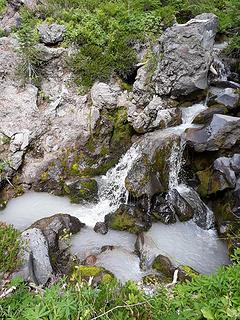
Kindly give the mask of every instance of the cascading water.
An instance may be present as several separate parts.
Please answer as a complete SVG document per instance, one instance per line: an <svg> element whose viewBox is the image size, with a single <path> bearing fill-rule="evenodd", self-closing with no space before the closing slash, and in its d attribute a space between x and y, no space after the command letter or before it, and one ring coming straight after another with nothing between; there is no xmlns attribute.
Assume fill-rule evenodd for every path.
<svg viewBox="0 0 240 320"><path fill-rule="evenodd" d="M18 198L11 200L5 210L3 210L0 216L1 221L12 224L17 228L21 230L25 229L38 219L49 216L59 212L67 213L77 217L88 226L94 226L97 221L104 221L105 215L116 210L121 202L127 202L128 197L128 193L125 187L125 178L133 163L140 156L139 149L136 145L133 145L120 160L118 164L113 168L109 170L105 176L100 177L98 182L99 188L99 200L97 204L91 204L81 205L71 204L68 199L62 197L58 197L45 193L29 192Z"/></svg>
<svg viewBox="0 0 240 320"><path fill-rule="evenodd" d="M98 182L99 188L99 196L100 202L106 200L110 201L110 205L116 209L120 203L127 203L128 199L128 192L125 186L125 180L130 169L134 161L138 159L140 155L139 148L134 144L121 159L119 163L113 168L108 171L105 175L100 178Z"/></svg>
<svg viewBox="0 0 240 320"><path fill-rule="evenodd" d="M175 142L172 147L172 151L169 160L170 169L169 172L169 185L168 200L171 204L174 198L173 194L177 191L184 200L193 208L194 214L193 220L199 225L207 229L211 228L213 225L213 213L205 204L200 198L198 194L194 189L189 187L182 181L181 172L184 162L184 158L183 156L185 148L186 142L184 135L181 131L180 138L180 143ZM206 103L200 103L192 106L188 108L182 109L182 123L183 123L180 127L185 129L190 128L195 117L201 112L207 108Z"/></svg>
<svg viewBox="0 0 240 320"><path fill-rule="evenodd" d="M18 198L11 200L6 208L0 213L0 220L12 224L17 228L22 230L28 227L37 220L60 212L70 214L77 217L88 226L72 238L72 252L77 255L81 260L92 254L97 255L97 265L102 266L111 271L122 281L133 280L140 280L144 273L139 267L139 258L133 253L136 236L126 232L110 231L105 235L95 233L92 229L96 222L104 220L105 215L115 210L120 204L128 202L128 193L125 187L125 179L134 162L141 156L141 148L150 147L141 143L140 145L134 144L120 160L118 164L104 175L98 179L99 193L99 202L95 204L78 205L70 203L67 198L54 196L46 193L29 192ZM219 241L213 230L203 230L191 221L186 223L177 223L169 226L161 223L153 224L152 228L146 233L150 240L149 256L151 261L158 254L168 255L176 265L187 263L201 272L213 272L217 266L229 262L227 257L225 244ZM175 133L181 137L181 144L175 143L172 149L172 153L169 159L171 166L169 180L169 195L175 188L192 206L196 205L196 211L200 212L200 209L206 209L206 205L201 200L195 191L182 182L181 174L185 144L184 133L185 129L191 127L194 117L206 108L206 104L196 104L191 107L182 109L182 125L162 130L158 134L168 137L168 133ZM113 250L102 251L102 246L113 246ZM204 251L204 259L201 258Z"/></svg>

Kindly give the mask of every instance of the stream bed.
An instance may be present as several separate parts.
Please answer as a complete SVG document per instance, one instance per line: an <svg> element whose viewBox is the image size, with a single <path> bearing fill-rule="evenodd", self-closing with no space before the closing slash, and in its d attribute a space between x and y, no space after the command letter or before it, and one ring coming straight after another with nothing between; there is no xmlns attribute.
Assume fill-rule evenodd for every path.
<svg viewBox="0 0 240 320"><path fill-rule="evenodd" d="M99 205L81 205L71 204L67 198L59 197L45 193L30 192L11 200L6 208L0 214L0 220L9 224L13 224L18 230L24 230L37 220L58 213L66 213L77 217L87 225L77 234L72 237L72 253L76 255L82 260L92 254L97 255L97 265L104 267L115 274L118 279L123 282L131 279L137 281L141 279L146 273L141 270L139 266L139 259L134 252L134 248L136 236L127 232L110 230L105 236L94 232L93 227L97 221L104 220L104 212L110 204L106 202L101 208ZM187 264L202 273L213 273L218 267L229 263L226 244L218 238L216 233L213 229L207 230L200 229L192 220L184 223L178 222L171 225L167 225L160 223L154 223L150 230L145 233L145 243L148 259L150 262L156 255L161 254L168 256L175 265ZM113 246L112 250L100 251L105 246Z"/></svg>

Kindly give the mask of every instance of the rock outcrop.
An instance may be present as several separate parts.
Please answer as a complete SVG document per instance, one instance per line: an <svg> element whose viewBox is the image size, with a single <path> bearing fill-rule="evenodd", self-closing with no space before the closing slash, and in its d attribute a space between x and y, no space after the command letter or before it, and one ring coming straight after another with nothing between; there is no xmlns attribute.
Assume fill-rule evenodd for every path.
<svg viewBox="0 0 240 320"><path fill-rule="evenodd" d="M176 24L172 27L166 30L159 40L159 49L158 54L160 57L156 71L153 78L156 93L159 95L173 95L171 96L187 95L199 89L204 90L208 87L207 78L209 69L212 62L212 52L218 25L217 18L214 14L201 14L184 24Z"/></svg>

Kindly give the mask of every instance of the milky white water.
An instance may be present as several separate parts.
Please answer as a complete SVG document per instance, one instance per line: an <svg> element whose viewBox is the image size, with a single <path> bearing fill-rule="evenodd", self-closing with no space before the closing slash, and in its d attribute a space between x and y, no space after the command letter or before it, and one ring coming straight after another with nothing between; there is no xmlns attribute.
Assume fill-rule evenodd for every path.
<svg viewBox="0 0 240 320"><path fill-rule="evenodd" d="M136 240L136 236L127 232L110 230L108 232L106 235L99 234L94 232L92 228L83 228L80 232L72 237L72 246L71 250L73 254L77 255L80 260L84 260L87 256L100 253L102 247L110 245L116 248L120 248L132 252L134 251L134 245Z"/></svg>
<svg viewBox="0 0 240 320"><path fill-rule="evenodd" d="M100 177L98 182L99 188L99 202L96 204L89 204L83 205L71 204L67 198L54 196L44 193L29 192L18 198L11 200L8 205L0 214L0 220L4 222L13 224L17 228L21 230L25 229L38 219L52 215L56 213L66 213L78 217L80 221L89 226L94 226L97 221L104 221L105 215L116 210L121 202L127 202L128 193L125 187L125 178L133 163L139 156L138 149L134 144L120 160L118 164L113 168L109 170L105 176Z"/></svg>
<svg viewBox="0 0 240 320"><path fill-rule="evenodd" d="M72 204L67 198L54 196L46 193L29 192L18 198L12 199L4 210L0 214L0 220L13 225L20 230L24 230L37 220L58 213L66 213L75 216L88 226L82 229L78 234L73 236L72 243L72 252L82 260L92 254L97 255L97 265L102 266L114 273L122 282L132 279L137 281L144 275L139 266L139 258L133 253L136 236L125 232L109 231L106 236L95 233L92 229L96 222L103 221L106 214L115 210L122 202L126 203L128 199L128 193L125 187L125 179L133 163L141 155L140 148L135 145L131 147L114 168L108 171L106 175L98 178L99 192L99 203L82 205ZM215 231L200 229L193 221L183 223L178 222L171 225L166 225L159 223L153 225L146 235L147 257L152 261L155 256L160 253L169 256L176 265L186 264L203 273L210 273L215 271L218 266L229 263L226 245L218 239ZM184 136L180 145L174 145L170 159L171 166L169 184L169 190L177 189L179 193L190 201L196 202L200 209L205 205L195 191L182 183L180 173L183 161L183 152L185 147ZM182 109L182 125L172 128L164 129L163 134L174 132L180 136L184 133L185 129L191 127L193 119L207 107L200 103L188 108ZM108 250L101 253L101 248L107 245L115 246L113 250Z"/></svg>
<svg viewBox="0 0 240 320"><path fill-rule="evenodd" d="M229 264L229 259L227 253L227 248L225 243L218 238L214 230L204 230L200 228L192 221L190 221L183 223L179 222L170 225L166 225L159 223L154 224L150 230L145 235L151 239L151 247L149 251L149 257L161 254L167 256L177 265L185 264L190 266L202 273L212 273L221 265Z"/></svg>

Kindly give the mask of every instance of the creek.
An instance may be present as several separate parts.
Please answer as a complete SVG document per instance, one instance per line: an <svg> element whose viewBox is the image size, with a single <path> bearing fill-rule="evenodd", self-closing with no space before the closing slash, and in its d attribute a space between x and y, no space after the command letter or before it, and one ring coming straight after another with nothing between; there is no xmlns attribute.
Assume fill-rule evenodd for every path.
<svg viewBox="0 0 240 320"><path fill-rule="evenodd" d="M110 230L105 236L94 232L93 227L95 223L104 220L105 215L116 210L121 203L128 203L128 193L125 187L125 179L132 165L141 155L141 151L144 147L144 142L135 142L132 146L120 160L118 164L104 175L97 179L99 190L99 200L97 204L87 204L83 205L71 204L67 198L59 197L45 193L29 192L17 198L11 200L7 206L0 214L0 220L13 225L20 230L24 230L37 220L58 213L66 213L75 216L87 226L72 238L72 252L82 260L92 254L97 255L97 265L102 266L113 272L120 281L124 282L130 279L138 281L147 273L151 272L151 270L142 271L139 266L139 258L134 252L134 247L136 236L127 232ZM207 222L209 227L205 230L196 225L197 215L190 221L182 223L178 221L174 224L168 225L160 223L154 223L149 231L145 233L147 260L149 265L156 255L163 254L169 257L175 265L188 265L203 273L212 273L220 266L229 263L226 244L218 238L216 231L212 227L213 223L211 210L207 209ZM181 137L180 146L173 146L172 153L170 159L171 167L169 181L169 198L171 202L171 193L175 188L191 205L196 205L196 210L200 211L206 206L195 191L182 181L180 172L182 167L183 153L185 147L184 130L193 126L192 122L196 115L207 108L203 102L182 110L182 124L176 127L159 130L159 134L167 135L173 132ZM111 250L101 251L102 246L113 246Z"/></svg>

